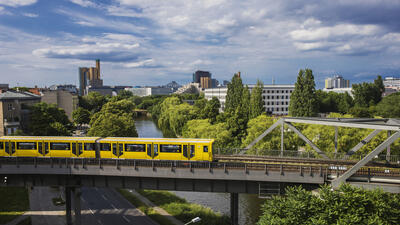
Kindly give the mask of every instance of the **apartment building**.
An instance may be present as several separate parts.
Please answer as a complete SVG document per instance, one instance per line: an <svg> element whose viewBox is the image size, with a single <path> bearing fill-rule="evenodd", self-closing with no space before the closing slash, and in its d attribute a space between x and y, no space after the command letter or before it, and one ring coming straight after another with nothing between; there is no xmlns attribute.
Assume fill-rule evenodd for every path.
<svg viewBox="0 0 400 225"><path fill-rule="evenodd" d="M265 110L268 114L277 115L288 115L289 109L290 97L294 89L294 85L264 85L262 95L264 102L264 106ZM225 107L227 91L228 87L221 87L217 88L212 88L204 89L205 98L208 100L212 99L212 97L217 97L221 104L221 111L224 111ZM256 85L252 84L248 86L251 92Z"/></svg>

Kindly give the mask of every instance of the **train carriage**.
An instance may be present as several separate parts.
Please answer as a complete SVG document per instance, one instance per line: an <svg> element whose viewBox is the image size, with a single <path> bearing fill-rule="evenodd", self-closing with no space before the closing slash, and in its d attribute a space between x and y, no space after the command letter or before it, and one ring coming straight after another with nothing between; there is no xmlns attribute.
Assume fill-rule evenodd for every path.
<svg viewBox="0 0 400 225"><path fill-rule="evenodd" d="M210 139L150 138L136 138L114 137L100 138L102 137L48 137L26 136L4 136L0 138L0 156L37 157L70 157L93 158L110 158L133 159L175 160L212 161L212 145L214 140Z"/></svg>

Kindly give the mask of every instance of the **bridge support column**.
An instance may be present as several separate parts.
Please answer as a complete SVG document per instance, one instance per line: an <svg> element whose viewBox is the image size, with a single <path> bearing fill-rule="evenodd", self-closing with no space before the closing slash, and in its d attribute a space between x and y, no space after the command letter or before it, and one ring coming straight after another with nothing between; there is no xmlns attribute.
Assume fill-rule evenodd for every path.
<svg viewBox="0 0 400 225"><path fill-rule="evenodd" d="M237 193L231 193L230 200L231 220L231 224L234 225L238 225L239 211L239 194Z"/></svg>
<svg viewBox="0 0 400 225"><path fill-rule="evenodd" d="M74 188L73 190L74 198L74 202L75 220L75 225L81 225L81 202L80 195L81 197L81 192L80 188Z"/></svg>
<svg viewBox="0 0 400 225"><path fill-rule="evenodd" d="M66 211L66 221L67 225L72 225L72 221L71 208L72 203L71 194L71 187L65 187L65 195Z"/></svg>

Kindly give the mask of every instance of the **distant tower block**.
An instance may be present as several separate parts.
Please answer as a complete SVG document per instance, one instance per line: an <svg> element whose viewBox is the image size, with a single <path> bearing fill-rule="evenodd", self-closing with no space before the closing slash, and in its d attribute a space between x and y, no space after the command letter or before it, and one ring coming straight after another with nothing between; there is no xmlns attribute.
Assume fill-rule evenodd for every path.
<svg viewBox="0 0 400 225"><path fill-rule="evenodd" d="M96 67L89 67L91 68L85 67L80 67L79 70L79 76L80 88L79 92L80 96L87 95L87 89L89 86L93 88L98 88L103 86L103 81L100 77L100 60L96 58Z"/></svg>

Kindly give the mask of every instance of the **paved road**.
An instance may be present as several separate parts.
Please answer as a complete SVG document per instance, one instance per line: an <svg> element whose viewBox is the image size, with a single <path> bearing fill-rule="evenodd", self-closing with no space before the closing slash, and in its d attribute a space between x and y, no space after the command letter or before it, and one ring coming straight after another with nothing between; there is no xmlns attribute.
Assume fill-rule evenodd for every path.
<svg viewBox="0 0 400 225"><path fill-rule="evenodd" d="M129 224L152 225L158 225L158 224L145 215L124 198L117 192L113 189L105 188L82 188L81 202L82 210L82 224L105 225L113 225L118 224L125 225Z"/></svg>

